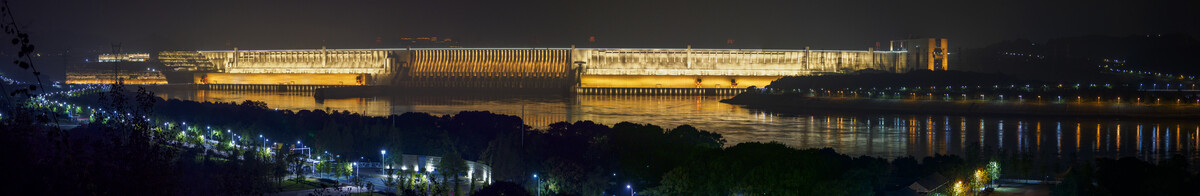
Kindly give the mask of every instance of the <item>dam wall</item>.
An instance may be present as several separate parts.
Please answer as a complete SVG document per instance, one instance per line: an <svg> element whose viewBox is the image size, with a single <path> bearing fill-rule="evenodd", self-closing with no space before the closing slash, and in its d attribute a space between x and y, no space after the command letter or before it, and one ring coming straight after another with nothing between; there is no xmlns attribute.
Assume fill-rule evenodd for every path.
<svg viewBox="0 0 1200 196"><path fill-rule="evenodd" d="M929 68L923 64L914 62L905 51L847 50L824 50L710 49L694 49L690 48L412 48L378 49L233 50L221 51L169 51L159 53L159 57L169 70L194 71L192 82L199 84L267 84L393 86L409 88L525 88L552 89L597 88L585 92L607 92L622 88L640 89L647 88L744 88L750 86L763 86L780 77L848 73L867 69L898 73Z"/></svg>

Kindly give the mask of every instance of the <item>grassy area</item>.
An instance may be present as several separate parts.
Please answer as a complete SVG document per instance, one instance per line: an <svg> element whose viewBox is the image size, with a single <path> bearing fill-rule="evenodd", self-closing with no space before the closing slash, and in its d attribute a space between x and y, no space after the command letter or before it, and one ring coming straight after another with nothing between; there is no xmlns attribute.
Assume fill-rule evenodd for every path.
<svg viewBox="0 0 1200 196"><path fill-rule="evenodd" d="M1053 187L1053 185L1038 184L1019 184L1015 185L1007 185L1003 187L996 188L995 192L989 195L998 196L1014 196L1037 195L1050 195L1051 190Z"/></svg>
<svg viewBox="0 0 1200 196"><path fill-rule="evenodd" d="M374 192L369 193L363 192L359 192L361 193L352 193L347 196L386 196L386 195Z"/></svg>
<svg viewBox="0 0 1200 196"><path fill-rule="evenodd" d="M208 157L209 160L219 163L224 163L229 161L225 158L217 157L214 155ZM203 163L205 160L205 156L202 154L197 154L193 157L192 161L196 163Z"/></svg>
<svg viewBox="0 0 1200 196"><path fill-rule="evenodd" d="M282 191L289 191L302 190L322 188L321 184L325 184L328 187L333 187L335 185L318 182L314 180L310 179L305 179L304 181L298 182L294 180L289 179L284 181L281 185Z"/></svg>

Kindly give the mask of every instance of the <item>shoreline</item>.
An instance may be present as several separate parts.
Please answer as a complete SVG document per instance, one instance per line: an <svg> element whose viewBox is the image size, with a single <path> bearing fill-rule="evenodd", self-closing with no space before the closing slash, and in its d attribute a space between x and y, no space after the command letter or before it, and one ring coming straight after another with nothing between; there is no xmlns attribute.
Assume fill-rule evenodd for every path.
<svg viewBox="0 0 1200 196"><path fill-rule="evenodd" d="M1122 104L1074 103L1041 103L1030 101L959 101L896 99L827 98L819 98L800 96L743 93L720 102L758 109L784 111L835 110L844 110L882 112L915 113L959 115L1039 116L1060 117L1106 117L1195 119L1200 118L1200 105L1190 105Z"/></svg>

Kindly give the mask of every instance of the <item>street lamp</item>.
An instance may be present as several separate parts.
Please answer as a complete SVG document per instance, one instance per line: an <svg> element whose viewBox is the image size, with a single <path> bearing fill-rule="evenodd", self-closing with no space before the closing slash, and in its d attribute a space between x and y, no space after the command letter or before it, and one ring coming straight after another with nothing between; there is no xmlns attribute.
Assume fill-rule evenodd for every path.
<svg viewBox="0 0 1200 196"><path fill-rule="evenodd" d="M538 196L540 196L540 191L541 187L540 184L540 180L538 180L538 176L535 172L535 174L533 174L533 177L537 183L536 191Z"/></svg>
<svg viewBox="0 0 1200 196"><path fill-rule="evenodd" d="M634 193L632 189L631 185L627 184L626 188L629 190L631 196L633 196Z"/></svg>
<svg viewBox="0 0 1200 196"><path fill-rule="evenodd" d="M386 152L386 150L381 150L381 164L384 164Z"/></svg>

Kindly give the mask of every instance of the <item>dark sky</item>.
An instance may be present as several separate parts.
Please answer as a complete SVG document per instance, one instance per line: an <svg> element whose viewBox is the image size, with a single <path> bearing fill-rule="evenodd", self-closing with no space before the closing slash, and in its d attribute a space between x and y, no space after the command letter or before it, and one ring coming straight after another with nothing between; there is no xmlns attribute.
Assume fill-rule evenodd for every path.
<svg viewBox="0 0 1200 196"><path fill-rule="evenodd" d="M77 51L109 50L109 43L122 43L126 51L218 49L229 49L233 46L246 49L318 48L324 43L331 48L402 47L391 42L400 37L427 36L451 37L462 41L465 47L568 47L572 44L587 48L587 36L597 36L595 47L683 47L689 44L701 48L724 48L728 39L734 39L736 48L773 48L864 49L878 42L914 36L949 38L953 47L978 47L1004 40L1023 38L1039 41L1051 38L1084 35L1103 35L1122 36L1151 33L1185 33L1195 36L1200 34L1200 4L1196 1L966 1L905 1L885 0L863 1L747 1L735 0L713 1L698 0L682 1L623 0L483 1L441 0L417 1L340 0L10 0L18 20L43 52L70 49ZM377 38L384 39L384 44L375 43Z"/></svg>

